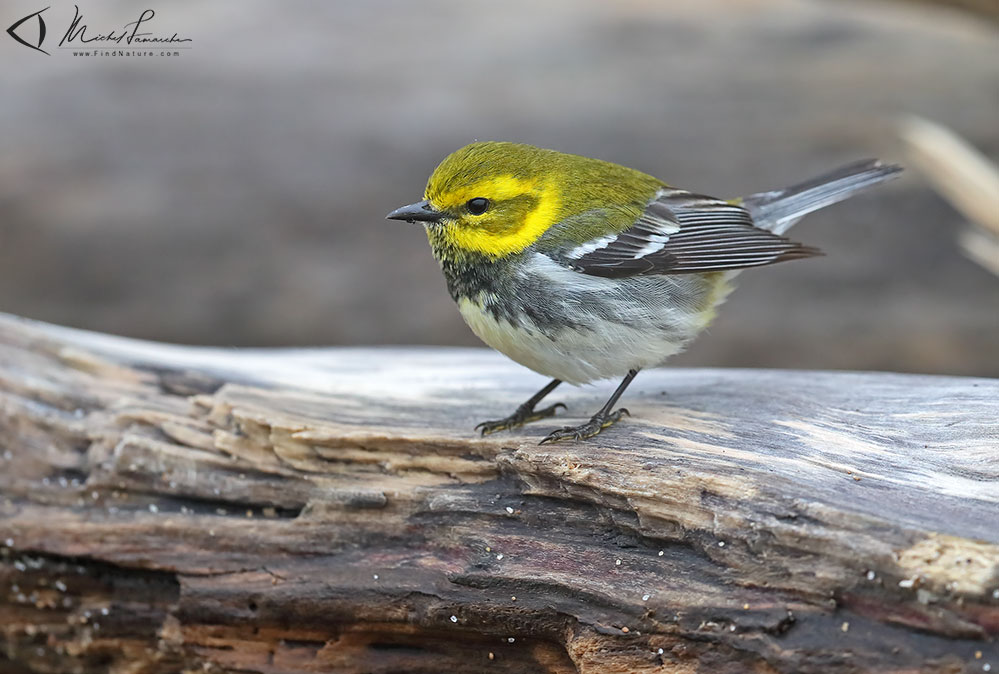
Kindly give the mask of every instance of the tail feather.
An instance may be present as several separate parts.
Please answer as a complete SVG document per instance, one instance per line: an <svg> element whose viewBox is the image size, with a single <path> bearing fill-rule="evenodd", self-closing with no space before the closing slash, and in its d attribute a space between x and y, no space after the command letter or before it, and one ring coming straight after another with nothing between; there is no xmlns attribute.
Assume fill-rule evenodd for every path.
<svg viewBox="0 0 999 674"><path fill-rule="evenodd" d="M845 166L816 178L785 189L754 194L744 198L741 203L751 214L756 225L781 235L806 214L844 200L858 191L896 177L902 170L901 166L883 163L878 160L863 160Z"/></svg>

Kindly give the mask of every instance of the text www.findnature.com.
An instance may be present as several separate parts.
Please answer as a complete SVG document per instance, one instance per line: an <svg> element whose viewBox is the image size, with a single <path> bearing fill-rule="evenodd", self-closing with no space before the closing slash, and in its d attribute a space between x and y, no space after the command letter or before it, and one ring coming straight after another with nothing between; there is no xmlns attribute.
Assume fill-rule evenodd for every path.
<svg viewBox="0 0 999 674"><path fill-rule="evenodd" d="M88 50L86 51L73 51L72 56L111 56L132 57L155 56L180 56L181 52L169 50L160 51L138 50Z"/></svg>

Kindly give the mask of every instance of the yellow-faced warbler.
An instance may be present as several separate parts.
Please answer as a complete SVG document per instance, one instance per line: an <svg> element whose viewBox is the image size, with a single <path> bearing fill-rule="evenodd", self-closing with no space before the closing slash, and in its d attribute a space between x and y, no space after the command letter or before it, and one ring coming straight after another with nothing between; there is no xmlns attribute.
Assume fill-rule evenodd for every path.
<svg viewBox="0 0 999 674"><path fill-rule="evenodd" d="M740 269L818 255L819 251L781 236L805 214L847 198L857 191L895 176L902 168L870 160L856 163L792 187L727 201L674 188L647 174L604 161L508 142L478 142L463 147L444 159L431 175L422 201L392 211L386 218L423 224L452 296L467 324L480 339L515 361L553 380L506 418L478 424L484 434L552 416L561 403L536 409L541 400L563 381L576 384L614 377L624 378L606 404L585 424L553 431L543 442L592 437L621 418L628 410L612 408L640 369L659 365L678 352L709 324Z"/></svg>

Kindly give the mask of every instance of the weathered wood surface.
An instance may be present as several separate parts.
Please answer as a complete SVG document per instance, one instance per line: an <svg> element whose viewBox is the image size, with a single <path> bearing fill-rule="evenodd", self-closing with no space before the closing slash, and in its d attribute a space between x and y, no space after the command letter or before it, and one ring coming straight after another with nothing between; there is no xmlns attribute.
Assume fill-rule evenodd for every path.
<svg viewBox="0 0 999 674"><path fill-rule="evenodd" d="M609 387L558 390L573 416L533 424L519 432L478 438L472 424L505 413L542 384L540 379L486 351L457 349L266 351L185 348L136 342L0 316L0 672L171 672L183 669L234 672L960 672L999 671L999 381L886 374L697 370L643 372L626 395L633 416L591 442L539 447L536 442L551 428L599 407Z"/></svg>

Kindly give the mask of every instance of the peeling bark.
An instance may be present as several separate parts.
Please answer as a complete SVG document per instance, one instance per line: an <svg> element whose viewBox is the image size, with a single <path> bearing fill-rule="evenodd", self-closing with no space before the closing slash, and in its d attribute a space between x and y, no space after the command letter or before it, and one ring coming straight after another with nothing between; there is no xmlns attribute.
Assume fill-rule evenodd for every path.
<svg viewBox="0 0 999 674"><path fill-rule="evenodd" d="M535 443L563 419L535 423L515 433L480 438L470 430L476 421L508 412L538 387L536 378L488 352L454 349L221 350L142 343L0 316L0 670L16 672L173 672L188 669L228 672L957 672L999 667L999 381L888 374L697 370L643 372L627 395L633 416L589 442L540 447ZM581 388L554 396L581 418L600 405L605 392Z"/></svg>

